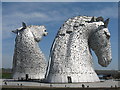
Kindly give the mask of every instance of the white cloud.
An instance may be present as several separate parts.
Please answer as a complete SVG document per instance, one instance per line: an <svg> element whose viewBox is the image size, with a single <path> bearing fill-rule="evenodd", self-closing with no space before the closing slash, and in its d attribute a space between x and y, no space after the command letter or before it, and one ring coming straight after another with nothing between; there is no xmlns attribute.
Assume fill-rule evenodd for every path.
<svg viewBox="0 0 120 90"><path fill-rule="evenodd" d="M20 12L16 12L18 13L14 13L12 17L21 17L29 19L32 18L48 18L46 17L48 16L43 13L35 12L27 14Z"/></svg>

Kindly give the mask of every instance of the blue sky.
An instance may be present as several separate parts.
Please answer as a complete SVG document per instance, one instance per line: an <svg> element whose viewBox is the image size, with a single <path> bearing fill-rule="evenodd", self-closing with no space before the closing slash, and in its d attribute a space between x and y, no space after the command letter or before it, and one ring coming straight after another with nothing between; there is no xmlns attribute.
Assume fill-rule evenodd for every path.
<svg viewBox="0 0 120 90"><path fill-rule="evenodd" d="M95 55L94 56L94 61L95 69L117 69L118 67L118 3L113 3L107 2L102 3L98 2L91 3L85 2L87 3L79 2L70 2L72 3L66 2L58 2L55 3L51 2L36 2L38 3L32 2L20 2L12 3L14 2L7 3L9 2L3 2L2 5L2 48L2 55L3 67L6 68L11 68L12 66L12 59L14 50L14 46L15 42L14 42L16 35L10 31L17 29L16 28L22 27L21 26L21 22L25 21L27 25L45 25L47 29L48 35L42 39L42 40L39 44L41 49L47 58L48 58L49 54L49 51L54 38L57 32L64 22L65 21L69 18L80 15L95 16L103 16L105 19L110 18L109 28L111 35L112 54L113 60L110 65L106 68L101 67L98 63L98 61Z"/></svg>

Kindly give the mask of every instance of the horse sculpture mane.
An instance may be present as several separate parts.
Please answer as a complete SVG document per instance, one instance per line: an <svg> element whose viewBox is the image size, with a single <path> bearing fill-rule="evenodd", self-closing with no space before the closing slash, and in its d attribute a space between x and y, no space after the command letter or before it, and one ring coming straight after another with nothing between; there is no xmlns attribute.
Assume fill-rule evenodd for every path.
<svg viewBox="0 0 120 90"><path fill-rule="evenodd" d="M58 32L51 48L50 54L50 58L49 63L47 69L46 78L47 82L57 83L61 83L80 82L98 82L99 80L99 79L93 68L92 56L91 53L90 48L94 50L97 56L99 64L105 67L111 62L111 50L110 43L109 38L110 40L110 34L107 27L109 20L108 18L105 22L104 19L102 17L98 17L80 16L76 16L78 17L71 18L66 21L65 22Z"/></svg>
<svg viewBox="0 0 120 90"><path fill-rule="evenodd" d="M47 67L46 60L44 55L40 49L38 45L38 43L42 38L42 36L46 36L47 35L46 28L43 26L26 26L25 22L24 24L23 22L23 27L17 29L11 32L13 32L17 34L15 42L15 47L13 61L13 78L16 79L21 79L19 80L27 79L25 80L32 79L41 79L45 78L46 68Z"/></svg>

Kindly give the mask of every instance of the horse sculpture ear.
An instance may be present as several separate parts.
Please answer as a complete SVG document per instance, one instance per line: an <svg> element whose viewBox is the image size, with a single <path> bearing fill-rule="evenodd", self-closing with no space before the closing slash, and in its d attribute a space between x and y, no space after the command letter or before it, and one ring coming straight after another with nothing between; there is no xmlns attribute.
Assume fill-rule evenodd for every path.
<svg viewBox="0 0 120 90"><path fill-rule="evenodd" d="M18 30L13 30L12 32L16 34L18 33Z"/></svg>
<svg viewBox="0 0 120 90"><path fill-rule="evenodd" d="M23 21L22 23L23 29L26 29L27 26L26 25Z"/></svg>
<svg viewBox="0 0 120 90"><path fill-rule="evenodd" d="M107 28L108 27L109 19L109 18L105 20L104 23L104 27Z"/></svg>
<svg viewBox="0 0 120 90"><path fill-rule="evenodd" d="M102 21L104 21L103 17L101 16L97 18L96 19L97 22Z"/></svg>
<svg viewBox="0 0 120 90"><path fill-rule="evenodd" d="M27 28L26 24L23 22L22 21L22 26L24 26L12 31L13 33L18 34L19 31Z"/></svg>
<svg viewBox="0 0 120 90"><path fill-rule="evenodd" d="M94 15L91 19L91 22L95 22L95 20Z"/></svg>

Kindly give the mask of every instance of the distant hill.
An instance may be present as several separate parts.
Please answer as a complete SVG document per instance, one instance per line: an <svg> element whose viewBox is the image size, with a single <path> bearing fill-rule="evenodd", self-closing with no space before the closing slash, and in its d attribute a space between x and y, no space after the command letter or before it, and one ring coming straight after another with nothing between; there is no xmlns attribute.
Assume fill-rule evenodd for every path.
<svg viewBox="0 0 120 90"><path fill-rule="evenodd" d="M116 79L120 79L120 70L95 70L95 72L99 75L109 75Z"/></svg>
<svg viewBox="0 0 120 90"><path fill-rule="evenodd" d="M10 68L4 69L6 68L4 68L0 69L1 71L2 69L2 73L12 73L12 69Z"/></svg>

